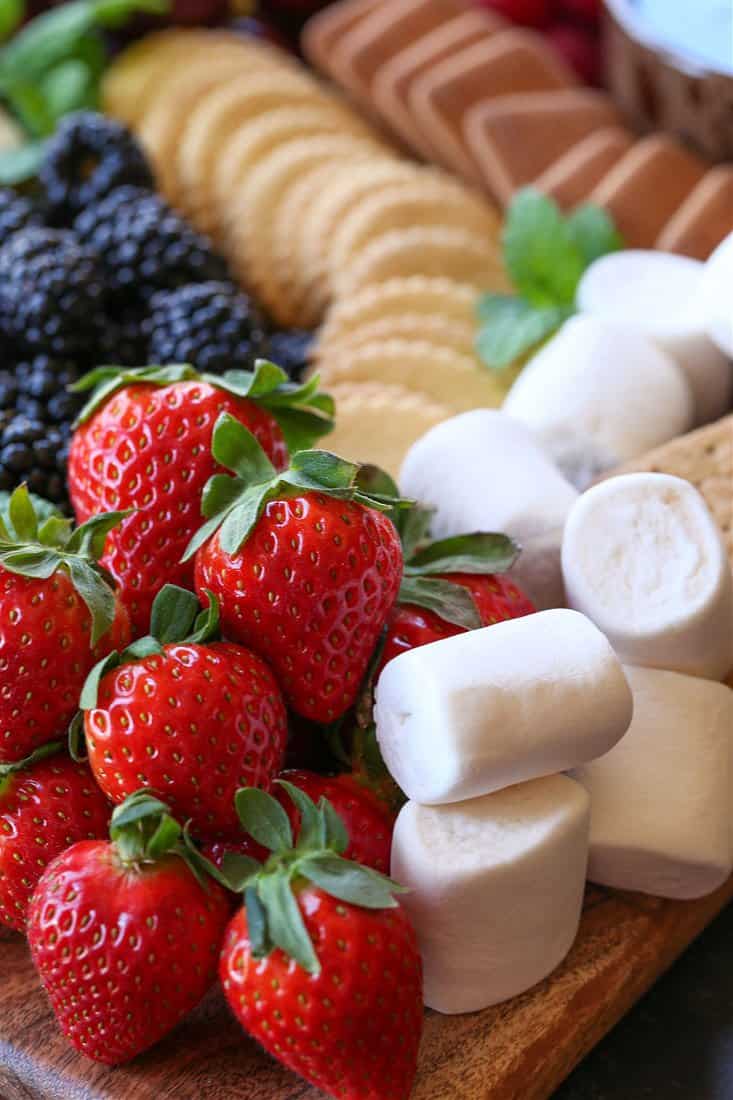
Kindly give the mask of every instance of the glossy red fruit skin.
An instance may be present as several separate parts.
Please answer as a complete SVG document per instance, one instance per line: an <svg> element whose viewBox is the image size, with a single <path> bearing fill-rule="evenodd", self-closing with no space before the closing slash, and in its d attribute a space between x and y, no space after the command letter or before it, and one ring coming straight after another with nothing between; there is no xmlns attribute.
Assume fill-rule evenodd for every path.
<svg viewBox="0 0 733 1100"><path fill-rule="evenodd" d="M342 1100L407 1100L412 1088L423 1021L421 964L414 931L403 909L369 910L343 903L306 884L297 893L297 901L322 966L320 976L310 975L278 949L262 960L252 958L245 910L241 909L230 921L221 955L220 975L227 1001L245 1030L286 1066L323 1091Z"/></svg>
<svg viewBox="0 0 733 1100"><path fill-rule="evenodd" d="M224 635L256 650L272 667L289 704L299 715L325 724L336 719L353 704L379 635L398 594L402 571L402 553L398 533L388 516L361 505L311 492L293 498L271 500L240 551L230 556L221 548L218 532L196 554L195 588L203 603L208 589L219 599Z"/></svg>
<svg viewBox="0 0 733 1100"><path fill-rule="evenodd" d="M107 837L111 807L96 784L88 767L60 754L0 780L0 923L19 932L25 932L27 909L33 892L48 863L67 848L81 840Z"/></svg>
<svg viewBox="0 0 733 1100"><path fill-rule="evenodd" d="M223 642L207 645L166 644L163 654L122 666L107 673L100 683L97 707L85 713L85 731L90 764L101 790L117 804L140 787L149 787L161 795L180 821L190 820L192 835L207 838L241 834L233 797L240 786L268 788L283 763L287 734L287 718L284 702L272 672L258 656L243 647Z"/></svg>
<svg viewBox="0 0 733 1100"><path fill-rule="evenodd" d="M508 576L500 574L492 575L450 574L442 578L467 588L472 592L483 627L537 612L534 604ZM392 614L380 664L380 671L391 660L403 652L445 638L465 632L464 628L445 621L432 611L408 604L398 604Z"/></svg>
<svg viewBox="0 0 733 1100"><path fill-rule="evenodd" d="M476 6L485 8L502 16L513 23L525 26L539 28L548 24L553 10L551 0L475 0Z"/></svg>
<svg viewBox="0 0 733 1100"><path fill-rule="evenodd" d="M125 867L108 841L83 841L66 850L48 866L38 885L29 909L28 936L32 957L63 1033L74 1047L89 1058L112 1066L128 1060L158 1042L200 1001L216 977L217 958L231 909L227 893L212 880L202 887L180 857L170 854L156 863Z"/></svg>
<svg viewBox="0 0 733 1100"><path fill-rule="evenodd" d="M112 625L93 650L90 646L92 617L64 569L60 568L47 580L25 577L0 568L0 763L16 762L28 756L38 747L65 734L67 726L78 706L79 696L88 672L106 654L129 643L131 635L128 615L118 598L116 615Z"/></svg>
<svg viewBox="0 0 733 1100"><path fill-rule="evenodd" d="M583 27L568 23L559 23L547 29L546 38L554 47L566 63L585 83L595 86L601 84L602 61L600 43L592 32Z"/></svg>
<svg viewBox="0 0 733 1100"><path fill-rule="evenodd" d="M110 534L102 561L118 583L137 637L147 633L152 600L165 582L191 588L194 565L180 561L193 534L201 525L200 501L205 484L215 472L223 472L211 455L212 430L220 413L227 412L240 421L255 435L276 468L287 466L288 452L278 424L270 414L247 399L237 398L209 384L193 380L160 387L149 384L132 385L117 392L76 431L71 444L68 473L70 497L79 523L102 511L133 509L138 510Z"/></svg>
<svg viewBox="0 0 733 1100"><path fill-rule="evenodd" d="M560 13L573 17L585 20L590 24L594 25L600 22L603 14L603 0L558 0L557 6Z"/></svg>
<svg viewBox="0 0 733 1100"><path fill-rule="evenodd" d="M279 777L304 791L317 805L322 796L330 802L343 821L350 839L344 857L377 870L385 875L389 874L394 817L380 801L348 774L328 777L313 772L292 769L282 772ZM246 834L235 842L219 841L204 847L204 854L221 869L225 853L232 851L249 855L264 863L270 854ZM285 790L276 783L271 792L287 812L296 843L300 832L300 815Z"/></svg>

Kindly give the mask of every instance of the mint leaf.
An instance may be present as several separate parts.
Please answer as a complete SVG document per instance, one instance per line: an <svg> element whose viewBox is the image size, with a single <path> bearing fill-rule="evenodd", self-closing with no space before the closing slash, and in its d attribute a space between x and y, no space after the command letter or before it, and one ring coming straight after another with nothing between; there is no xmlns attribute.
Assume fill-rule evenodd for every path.
<svg viewBox="0 0 733 1100"><path fill-rule="evenodd" d="M26 13L26 6L24 0L0 0L0 39L6 39L13 33L22 21Z"/></svg>
<svg viewBox="0 0 733 1100"><path fill-rule="evenodd" d="M519 294L534 306L572 305L576 288L585 267L582 254L556 203L541 193L529 188L519 192L509 208L502 236L505 266Z"/></svg>
<svg viewBox="0 0 733 1100"><path fill-rule="evenodd" d="M41 87L49 114L55 122L67 114L77 110L93 108L97 106L96 77L88 65L81 59L72 58L61 63L51 70L42 80Z"/></svg>
<svg viewBox="0 0 733 1100"><path fill-rule="evenodd" d="M525 299L492 294L482 297L478 309L479 318L483 323L476 340L476 349L479 356L493 370L503 370L559 328L574 311L568 306L536 307Z"/></svg>
<svg viewBox="0 0 733 1100"><path fill-rule="evenodd" d="M585 268L603 255L622 249L624 245L623 239L615 226L611 217L605 209L591 204L585 204L576 208L566 221L566 226L582 258Z"/></svg>

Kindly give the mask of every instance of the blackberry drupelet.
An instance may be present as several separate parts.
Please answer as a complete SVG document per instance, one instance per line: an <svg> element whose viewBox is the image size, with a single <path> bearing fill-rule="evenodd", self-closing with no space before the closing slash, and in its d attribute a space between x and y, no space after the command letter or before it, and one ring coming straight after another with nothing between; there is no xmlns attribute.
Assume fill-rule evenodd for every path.
<svg viewBox="0 0 733 1100"><path fill-rule="evenodd" d="M30 227L13 235L0 249L0 328L6 336L32 352L38 351L57 357L74 357L87 352L104 314L105 292L103 277L93 255L79 244L70 232Z"/></svg>
<svg viewBox="0 0 733 1100"><path fill-rule="evenodd" d="M131 132L119 122L94 112L85 111L72 114L63 119L48 144L39 173L39 179L45 189L49 220L56 225L69 226L76 215L93 203L97 203L119 186L129 184L148 189L154 188L154 177L144 152Z"/></svg>
<svg viewBox="0 0 733 1100"><path fill-rule="evenodd" d="M42 226L43 218L39 209L28 199L18 194L10 188L0 188L0 247L14 234L29 226Z"/></svg>
<svg viewBox="0 0 733 1100"><path fill-rule="evenodd" d="M106 318L90 363L92 367L103 364L110 364L129 367L144 366L149 362L147 351L147 337L144 330L144 315L138 310L127 310L120 312L116 311Z"/></svg>
<svg viewBox="0 0 733 1100"><path fill-rule="evenodd" d="M145 326L149 337L148 352L150 361L158 363L188 362L202 371L217 373L230 369L251 369L255 358L262 354L263 339L260 318L247 295L229 282L210 281L184 286L177 290L159 293L151 299L150 314Z"/></svg>
<svg viewBox="0 0 733 1100"><path fill-rule="evenodd" d="M198 234L159 196L135 187L120 187L101 202L88 207L75 221L74 228L80 239L99 259L104 268L108 287L129 302L146 302L155 291L175 288L188 283L227 278L226 262L215 253L208 239Z"/></svg>
<svg viewBox="0 0 733 1100"><path fill-rule="evenodd" d="M288 329L272 332L267 339L267 354L271 361L277 364L294 380L298 380L308 366L310 350L313 342L313 333L307 330L295 329Z"/></svg>
<svg viewBox="0 0 733 1100"><path fill-rule="evenodd" d="M65 478L65 466L68 449L68 438L59 427L51 427L40 421L7 410L0 412L0 490L11 491L24 481L30 491L68 510L68 502Z"/></svg>

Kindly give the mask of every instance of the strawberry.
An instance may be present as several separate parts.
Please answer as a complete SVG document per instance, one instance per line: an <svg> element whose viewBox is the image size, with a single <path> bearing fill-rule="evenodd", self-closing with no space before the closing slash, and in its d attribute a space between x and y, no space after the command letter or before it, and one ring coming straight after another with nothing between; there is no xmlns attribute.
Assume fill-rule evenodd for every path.
<svg viewBox="0 0 733 1100"><path fill-rule="evenodd" d="M315 804L325 797L343 820L348 836L348 844L344 852L345 857L385 874L389 872L394 815L389 813L387 807L353 776L346 773L334 776L324 776L309 771L292 769L282 772L271 792L286 811L296 843L300 836L301 814L287 792L286 782L304 792ZM267 852L247 835L234 844L230 841L219 841L203 848L204 854L221 869L225 853L233 851L250 855L263 862L267 857Z"/></svg>
<svg viewBox="0 0 733 1100"><path fill-rule="evenodd" d="M96 662L113 647L128 643L130 635L129 619L107 574L97 563L108 534L125 516L120 512L96 517L72 532L70 523L55 514L39 522L39 515L24 485L14 491L9 504L9 525L0 519L0 656L0 763L12 763L30 756L36 748L56 738L72 718L85 677Z"/></svg>
<svg viewBox="0 0 733 1100"><path fill-rule="evenodd" d="M214 476L205 489L202 508L207 521L187 548L186 557L196 554L195 585L202 602L208 589L220 600L223 634L252 648L272 665L288 702L299 715L320 722L331 722L343 714L354 701L377 640L397 596L402 573L400 539L392 522L381 510L397 503L368 495L357 486L358 467L326 452L304 451L294 455L289 469L278 474L251 432L227 414L221 414L213 434L213 453L218 463L235 471L235 477Z"/></svg>
<svg viewBox="0 0 733 1100"><path fill-rule="evenodd" d="M237 804L244 827L272 853L264 866L243 857L229 868L230 882L244 890L244 907L230 920L221 954L220 974L226 998L242 1026L282 1063L328 1094L344 1100L407 1100L414 1080L423 1017L421 966L414 929L395 896L401 889L384 876L343 858L348 841L343 822L325 799L318 808L298 788L288 787L303 819L297 847L293 849L290 822L282 806L264 791L238 791Z"/></svg>
<svg viewBox="0 0 733 1100"><path fill-rule="evenodd" d="M25 760L14 764L0 765L0 923L20 932L25 931L27 907L34 889L44 869L51 860L77 841L105 837L109 826L110 808L86 766L72 761L59 751L59 742L43 746Z"/></svg>
<svg viewBox="0 0 733 1100"><path fill-rule="evenodd" d="M232 371L220 377L201 375L187 365L126 370L102 367L86 376L75 388L96 390L80 415L71 446L69 465L69 492L78 520L109 507L137 509L111 537L102 561L119 584L137 636L146 632L153 598L165 581L191 588L194 567L179 560L199 524L198 504L205 484L218 469L211 452L212 428L223 411L247 425L278 470L288 463L288 445L307 446L330 428L331 400L317 393L317 378L301 386L288 382L285 373L270 363L259 361L254 372Z"/></svg>
<svg viewBox="0 0 733 1100"><path fill-rule="evenodd" d="M546 37L570 68L574 70L583 81L591 85L600 85L602 76L602 56L601 45L596 33L582 26L567 22L558 22L547 29Z"/></svg>
<svg viewBox="0 0 733 1100"><path fill-rule="evenodd" d="M383 644L375 662L377 675L387 663L401 652L470 630L533 613L537 608L507 574L518 558L520 549L514 541L503 534L480 532L456 536L436 541L430 539L431 510L414 504L410 509L395 510L391 513L401 539L404 559L404 573L398 600L391 614ZM390 476L375 467L363 467L358 483L364 490L385 499L394 497L398 490ZM367 686L367 703L372 700Z"/></svg>
<svg viewBox="0 0 733 1100"><path fill-rule="evenodd" d="M231 910L226 891L202 874L200 858L188 847L166 805L140 791L113 811L109 840L83 841L73 845L50 863L38 884L29 909L28 936L32 957L64 1035L77 1050L97 1061L113 1065L129 1060L161 1039L200 1001L215 979L218 954Z"/></svg>
<svg viewBox="0 0 733 1100"><path fill-rule="evenodd" d="M84 730L91 768L99 785L112 802L121 803L140 786L162 791L176 816L189 821L195 836L210 838L239 832L233 794L243 785L268 787L283 763L287 733L285 705L271 670L257 655L238 645L210 641L218 627L218 606L212 597L208 612L201 614L197 598L190 592L166 584L154 601L150 636L136 642L125 651L107 656L90 674L81 696Z"/></svg>

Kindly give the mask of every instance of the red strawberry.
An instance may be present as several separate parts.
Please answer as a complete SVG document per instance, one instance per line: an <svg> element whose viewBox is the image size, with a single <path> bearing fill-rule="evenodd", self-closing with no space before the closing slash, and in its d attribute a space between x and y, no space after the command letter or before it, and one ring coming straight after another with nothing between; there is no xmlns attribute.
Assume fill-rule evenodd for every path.
<svg viewBox="0 0 733 1100"><path fill-rule="evenodd" d="M279 1060L322 1091L345 1100L406 1100L412 1089L423 1019L421 965L415 934L406 913L392 895L400 889L388 879L341 857L348 841L343 824L327 801L317 810L311 801L298 797L299 810L307 819L294 852L288 817L278 803L261 791L240 791L236 799L244 824L273 854L264 868L252 862L240 875L246 904L230 921L221 954L220 974L226 997L242 1026Z"/></svg>
<svg viewBox="0 0 733 1100"><path fill-rule="evenodd" d="M219 950L231 910L227 893L216 883L203 878L192 853L181 840L181 829L168 814L166 806L140 791L113 813L109 841L82 841L67 849L48 866L38 885L29 909L28 934L32 957L63 1033L75 1048L91 1059L112 1065L129 1060L161 1039L198 1003L214 981Z"/></svg>
<svg viewBox="0 0 733 1100"><path fill-rule="evenodd" d="M583 81L591 85L601 84L602 65L601 45L596 35L584 27L570 23L557 23L546 30L546 38L555 48L564 60L577 74Z"/></svg>
<svg viewBox="0 0 733 1100"><path fill-rule="evenodd" d="M217 625L215 600L206 620L193 593L166 585L154 602L151 635L121 654L114 653L92 671L81 699L90 765L102 790L117 804L142 786L161 791L180 820L190 820L193 834L208 838L240 832L234 805L235 790L243 786L268 786L283 764L287 732L286 708L271 670L257 655L238 645L207 641Z"/></svg>
<svg viewBox="0 0 733 1100"><path fill-rule="evenodd" d="M113 647L127 644L130 637L129 620L106 573L97 564L108 532L124 517L119 513L96 517L72 533L68 522L55 515L41 522L24 486L16 490L10 501L10 529L0 521L0 647L0 763L11 763L28 757L38 747L56 738L73 716L84 680L93 665Z"/></svg>
<svg viewBox="0 0 733 1100"><path fill-rule="evenodd" d="M27 908L34 889L48 863L76 841L107 836L110 808L86 766L73 761L58 751L61 745L49 743L26 760L14 765L0 765L0 923L21 932L25 931Z"/></svg>
<svg viewBox="0 0 733 1100"><path fill-rule="evenodd" d="M205 484L218 468L211 452L212 431L218 416L225 411L248 427L278 469L288 464L288 440L305 446L329 429L329 400L316 395L317 380L300 387L287 381L285 373L261 360L254 374L235 370L221 377L203 376L187 366L125 370L103 367L87 376L79 386L98 387L82 414L72 441L69 463L69 492L79 520L109 507L137 509L110 539L103 562L118 582L137 635L146 631L153 598L165 581L191 587L194 567L180 562L185 548L200 524L199 501Z"/></svg>
<svg viewBox="0 0 733 1100"><path fill-rule="evenodd" d="M347 774L328 777L304 770L286 770L278 777L307 794L315 804L326 798L344 822L349 840L344 853L345 857L385 874L389 873L394 815L390 815L386 806L352 776ZM268 853L247 835L237 842L219 841L204 848L204 854L221 869L226 852L241 852L264 862ZM271 792L286 811L296 842L300 835L301 815L282 784L277 782Z"/></svg>
<svg viewBox="0 0 733 1100"><path fill-rule="evenodd" d="M377 508L386 506L357 487L358 467L325 452L305 451L294 456L290 469L278 475L251 433L226 414L221 416L214 431L213 452L218 462L236 471L235 478L215 477L208 485L203 498L203 512L209 519L191 543L186 556L198 550L194 583L202 601L209 590L220 600L223 634L254 649L272 665L288 702L301 716L325 723L338 719L354 702L376 642L396 598L403 568L399 537L392 521Z"/></svg>

